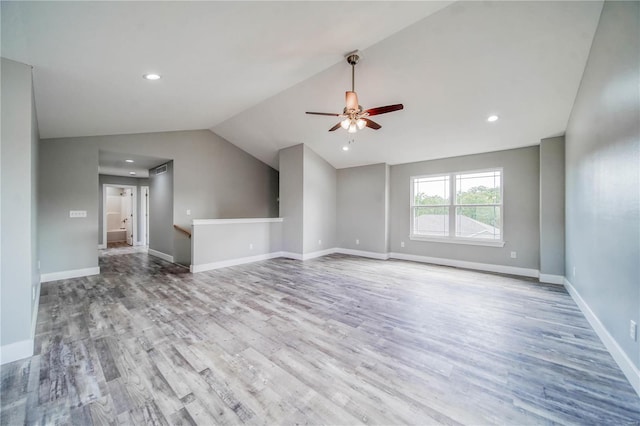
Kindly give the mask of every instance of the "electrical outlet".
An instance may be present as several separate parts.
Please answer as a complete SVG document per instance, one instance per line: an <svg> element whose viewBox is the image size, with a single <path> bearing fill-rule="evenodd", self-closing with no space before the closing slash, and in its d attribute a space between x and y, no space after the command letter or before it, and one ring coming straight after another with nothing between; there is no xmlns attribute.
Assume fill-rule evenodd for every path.
<svg viewBox="0 0 640 426"><path fill-rule="evenodd" d="M401 241L400 245L403 249L405 246L405 242L403 241Z"/></svg>
<svg viewBox="0 0 640 426"><path fill-rule="evenodd" d="M186 212L187 215L191 215L191 210L189 209L187 209Z"/></svg>
<svg viewBox="0 0 640 426"><path fill-rule="evenodd" d="M515 251L511 251L510 253L510 257L514 259L517 258L517 252Z"/></svg>
<svg viewBox="0 0 640 426"><path fill-rule="evenodd" d="M355 241L356 245L359 245L360 241L359 243L359 239L356 239Z"/></svg>
<svg viewBox="0 0 640 426"><path fill-rule="evenodd" d="M253 245L251 242L249 245L249 249L252 250L253 250Z"/></svg>
<svg viewBox="0 0 640 426"><path fill-rule="evenodd" d="M631 320L630 322L629 335L632 340L635 341L637 340L637 324L635 321Z"/></svg>
<svg viewBox="0 0 640 426"><path fill-rule="evenodd" d="M322 245L322 240L318 240L318 245Z"/></svg>

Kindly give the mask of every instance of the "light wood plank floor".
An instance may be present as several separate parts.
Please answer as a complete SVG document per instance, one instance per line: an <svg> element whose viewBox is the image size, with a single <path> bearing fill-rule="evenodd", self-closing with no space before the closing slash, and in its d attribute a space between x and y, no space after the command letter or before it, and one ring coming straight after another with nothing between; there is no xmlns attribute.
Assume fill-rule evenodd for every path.
<svg viewBox="0 0 640 426"><path fill-rule="evenodd" d="M100 260L101 275L44 284L41 291L35 357L2 366L1 424L269 424L507 424L640 424L640 400L564 289L518 278L401 261L379 261L335 254L306 262L278 259L197 274L132 249L103 250Z"/></svg>

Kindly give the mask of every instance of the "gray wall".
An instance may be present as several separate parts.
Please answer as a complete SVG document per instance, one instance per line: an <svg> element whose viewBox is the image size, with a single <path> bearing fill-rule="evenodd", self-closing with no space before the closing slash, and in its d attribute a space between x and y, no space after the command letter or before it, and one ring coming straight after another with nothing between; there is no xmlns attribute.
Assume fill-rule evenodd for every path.
<svg viewBox="0 0 640 426"><path fill-rule="evenodd" d="M303 254L310 253L336 247L336 169L308 147L304 145L304 154L303 169L304 177L303 198L304 202L303 213L304 234L303 241Z"/></svg>
<svg viewBox="0 0 640 426"><path fill-rule="evenodd" d="M98 186L98 151L94 143L77 140L41 140L40 145L39 180L40 184L38 213L41 268L41 273L48 273L98 267L98 225L102 218L98 216L98 196L96 190ZM87 210L87 218L69 218L69 210Z"/></svg>
<svg viewBox="0 0 640 426"><path fill-rule="evenodd" d="M32 339L32 315L35 305L32 296L32 289L38 292L39 280L37 265L37 225L35 220L37 208L37 200L33 197L37 190L37 170L35 166L38 156L38 142L37 124L34 107L30 66L2 58L0 63L1 83L1 162L0 179L1 191L0 196L1 252L1 308L0 319L1 327L0 344L3 346Z"/></svg>
<svg viewBox="0 0 640 426"><path fill-rule="evenodd" d="M192 241L193 259L192 265L197 267L213 263L275 253L282 251L282 228L283 222L259 222L255 223L223 223L194 225Z"/></svg>
<svg viewBox="0 0 640 426"><path fill-rule="evenodd" d="M560 276L564 276L564 265L565 261L564 250L565 229L564 224L565 220L564 211L565 207L564 200L565 194L564 163L565 159L564 150L564 137L541 139L540 148L540 273Z"/></svg>
<svg viewBox="0 0 640 426"><path fill-rule="evenodd" d="M640 324L640 196L639 192L640 172L640 100L639 96L640 6L639 2L605 2L580 88L566 129L566 276L607 330L636 366L640 368L640 345L629 338L629 321L633 319Z"/></svg>
<svg viewBox="0 0 640 426"><path fill-rule="evenodd" d="M388 233L388 188L389 166L384 163L365 166L341 169L337 170L337 246L343 248L380 253L387 253ZM360 244L355 244L358 239Z"/></svg>
<svg viewBox="0 0 640 426"><path fill-rule="evenodd" d="M149 249L155 250L170 256L174 256L174 211L173 207L174 201L174 172L173 161L167 163L167 172L155 175L151 170L149 176Z"/></svg>
<svg viewBox="0 0 640 426"><path fill-rule="evenodd" d="M280 217L284 218L283 228L283 251L302 255L332 248L336 246L336 187L337 183L336 170L327 162L305 145L300 144L279 150L280 191Z"/></svg>
<svg viewBox="0 0 640 426"><path fill-rule="evenodd" d="M304 174L303 170L304 156L304 145L301 144L279 150L279 171L280 175L279 184L279 216L284 219L282 229L282 239L283 251L302 254L303 246L303 186Z"/></svg>
<svg viewBox="0 0 640 426"><path fill-rule="evenodd" d="M192 219L248 217L273 217L277 215L278 172L208 130L54 139L43 140L40 146L55 145L56 164L46 169L53 182L70 179L92 182L92 190L74 194L84 205L94 201L97 210L97 200L95 188L98 184L98 150L173 159L174 179L173 219L175 224L189 228ZM47 249L42 251L50 272L66 270L68 262L59 258L69 251L68 246L81 245L83 251L91 254L96 262L84 262L86 268L97 262L97 254L91 253L88 242L95 235L96 251L99 221L94 216L91 225L92 229L74 237L64 228L59 229L60 240L48 241L58 230L48 228L64 224L48 222L43 232L47 247L59 246L60 256ZM181 261L190 258L190 245L181 243L182 235L173 230L171 223L171 230L177 243L171 246L168 254ZM49 185L42 197L65 198L67 191L64 187ZM78 155L73 153L76 148L87 151L84 164L79 169L76 162ZM48 217L48 205L41 209L41 217ZM186 215L188 208L192 214ZM71 155L65 160L65 154Z"/></svg>
<svg viewBox="0 0 640 426"><path fill-rule="evenodd" d="M515 267L539 269L539 147L535 146L524 148L390 166L390 244L391 252ZM467 171L490 168L503 167L503 186L504 208L503 217L505 246L501 248L447 243L416 241L409 240L410 228L410 177L418 175ZM510 258L510 251L517 251L517 259ZM405 241L405 247L401 248L401 241Z"/></svg>
<svg viewBox="0 0 640 426"><path fill-rule="evenodd" d="M142 231L142 210L141 208L143 197L141 193L141 186L149 186L149 179L145 178L137 178L122 176L104 175L100 174L98 180L98 238L99 244L103 244L103 185L108 184L123 185L136 186L137 199L136 203L137 219L136 217L138 234L135 237L137 242L141 242Z"/></svg>

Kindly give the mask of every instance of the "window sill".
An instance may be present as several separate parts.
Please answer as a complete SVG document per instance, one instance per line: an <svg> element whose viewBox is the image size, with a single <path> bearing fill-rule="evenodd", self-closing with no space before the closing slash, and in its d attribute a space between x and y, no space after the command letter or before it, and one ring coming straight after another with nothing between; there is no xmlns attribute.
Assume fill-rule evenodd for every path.
<svg viewBox="0 0 640 426"><path fill-rule="evenodd" d="M473 239L451 238L447 238L429 237L412 235L408 238L413 241L431 242L451 244L473 245L477 246L500 247L504 247L505 241L486 240L488 241Z"/></svg>

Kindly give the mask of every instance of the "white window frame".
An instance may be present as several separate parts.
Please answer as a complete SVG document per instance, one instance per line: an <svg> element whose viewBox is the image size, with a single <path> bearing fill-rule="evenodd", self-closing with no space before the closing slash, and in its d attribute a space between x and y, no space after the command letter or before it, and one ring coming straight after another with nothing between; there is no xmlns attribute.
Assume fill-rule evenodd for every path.
<svg viewBox="0 0 640 426"><path fill-rule="evenodd" d="M504 247L505 243L504 236L504 170L500 167L465 171L439 173L433 174L410 176L410 191L409 210L410 232L409 239L415 241L435 242L484 246L497 247ZM429 178L435 177L448 177L450 186L449 191L449 205L447 206L449 210L449 235L444 237L436 236L428 236L414 233L414 209L417 207L426 207L414 205L415 197L414 189L416 179ZM456 209L459 207L473 207L476 206L500 206L500 240L490 240L478 238L465 238L456 236ZM458 175L488 172L496 172L500 172L500 203L492 204L456 204L456 198L457 194L456 187L456 179Z"/></svg>

